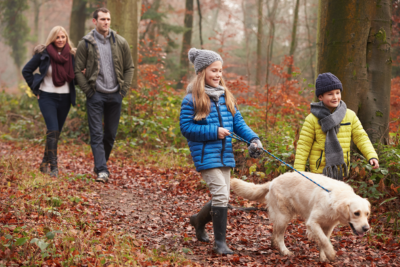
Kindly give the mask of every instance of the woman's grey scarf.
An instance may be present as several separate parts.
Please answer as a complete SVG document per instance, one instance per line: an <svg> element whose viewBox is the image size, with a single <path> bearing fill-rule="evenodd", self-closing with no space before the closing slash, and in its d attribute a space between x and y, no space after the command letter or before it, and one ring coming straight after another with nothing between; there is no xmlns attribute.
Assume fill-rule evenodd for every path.
<svg viewBox="0 0 400 267"><path fill-rule="evenodd" d="M344 117L347 111L347 106L342 100L339 105L333 113L321 102L315 103L311 103L311 113L317 117L318 121L321 126L323 132L326 133L325 150L326 165L323 171L323 174L329 177L339 180L343 180L343 171L347 177L347 166L344 161L343 152L342 148L338 140L337 136L340 126L340 124Z"/></svg>
<svg viewBox="0 0 400 267"><path fill-rule="evenodd" d="M219 97L225 93L225 88L219 84L218 87L212 87L206 84L205 87L205 92L211 99L212 100L216 102L219 101Z"/></svg>

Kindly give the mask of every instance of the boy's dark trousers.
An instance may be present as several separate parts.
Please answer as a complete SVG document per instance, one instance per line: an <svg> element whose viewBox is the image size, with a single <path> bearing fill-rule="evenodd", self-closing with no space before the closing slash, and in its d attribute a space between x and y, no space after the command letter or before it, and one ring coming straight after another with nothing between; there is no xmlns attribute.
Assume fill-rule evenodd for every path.
<svg viewBox="0 0 400 267"><path fill-rule="evenodd" d="M115 139L118 127L121 111L122 97L120 93L118 92L108 94L99 92L95 92L93 96L87 99L86 105L87 109L88 119L90 134L90 142L94 159L94 169L96 173L105 172L109 174L109 172L106 164L109 158ZM104 131L103 128L103 116L104 118Z"/></svg>

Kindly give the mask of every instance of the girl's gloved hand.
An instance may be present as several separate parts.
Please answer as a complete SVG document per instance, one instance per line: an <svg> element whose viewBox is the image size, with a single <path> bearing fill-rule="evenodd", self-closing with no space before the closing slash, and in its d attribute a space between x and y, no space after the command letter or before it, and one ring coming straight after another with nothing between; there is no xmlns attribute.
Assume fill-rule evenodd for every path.
<svg viewBox="0 0 400 267"><path fill-rule="evenodd" d="M259 158L263 151L262 148L263 148L262 144L259 139L254 139L251 143L249 147L248 146L249 156L253 158Z"/></svg>

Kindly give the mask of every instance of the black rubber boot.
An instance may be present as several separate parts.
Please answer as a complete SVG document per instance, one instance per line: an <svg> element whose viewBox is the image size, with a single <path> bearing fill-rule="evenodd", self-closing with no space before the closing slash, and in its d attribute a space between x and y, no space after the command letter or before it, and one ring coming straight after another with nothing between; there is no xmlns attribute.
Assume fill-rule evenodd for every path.
<svg viewBox="0 0 400 267"><path fill-rule="evenodd" d="M46 134L46 139L44 155L42 161L42 163L40 165L40 171L45 174L49 174L49 169L48 152L48 139Z"/></svg>
<svg viewBox="0 0 400 267"><path fill-rule="evenodd" d="M229 248L226 243L226 235L227 219L227 215L228 207L216 207L212 206L211 209L212 219L213 223L214 235L215 241L213 250L215 253L224 255L227 254L233 254L233 251L229 249Z"/></svg>
<svg viewBox="0 0 400 267"><path fill-rule="evenodd" d="M212 219L210 212L211 212L211 201L209 201L209 202L205 204L199 212L199 213L194 215L190 217L190 224L195 228L196 232L196 236L199 241L208 242L209 242L209 238L205 229L205 225L213 220Z"/></svg>
<svg viewBox="0 0 400 267"><path fill-rule="evenodd" d="M53 177L58 177L58 173L57 156L57 145L59 137L59 132L57 131L49 131L47 137L49 141L48 142L48 159L50 163L50 176Z"/></svg>

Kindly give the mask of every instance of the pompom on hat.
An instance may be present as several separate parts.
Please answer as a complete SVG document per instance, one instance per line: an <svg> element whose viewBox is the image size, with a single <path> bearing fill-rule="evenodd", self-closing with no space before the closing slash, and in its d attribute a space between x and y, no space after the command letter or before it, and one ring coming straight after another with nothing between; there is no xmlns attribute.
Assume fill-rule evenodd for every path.
<svg viewBox="0 0 400 267"><path fill-rule="evenodd" d="M316 80L316 84L315 89L316 87L315 93L317 97L325 93L336 89L340 89L341 93L343 91L343 87L341 81L333 74L329 72L319 74Z"/></svg>
<svg viewBox="0 0 400 267"><path fill-rule="evenodd" d="M203 70L204 69L216 61L221 61L222 64L223 62L221 56L217 53L213 51L209 50L202 50L194 48L191 48L188 53L188 57L190 61L194 64L194 67L197 75L201 70Z"/></svg>

